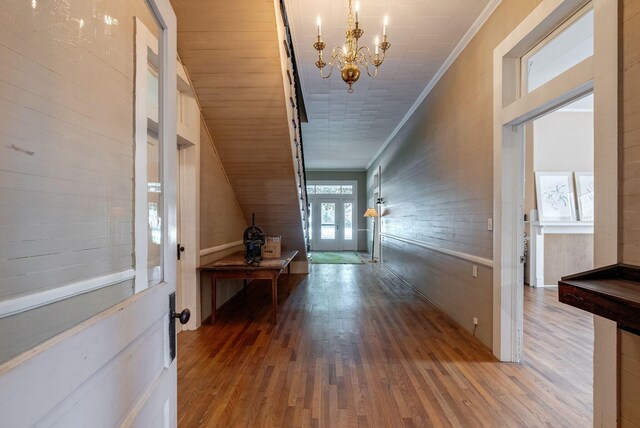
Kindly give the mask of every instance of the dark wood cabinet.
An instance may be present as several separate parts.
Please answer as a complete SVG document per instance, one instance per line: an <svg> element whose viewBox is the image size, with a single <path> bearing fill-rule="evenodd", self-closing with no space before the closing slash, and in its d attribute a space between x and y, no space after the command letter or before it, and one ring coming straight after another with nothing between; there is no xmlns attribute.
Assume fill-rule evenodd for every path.
<svg viewBox="0 0 640 428"><path fill-rule="evenodd" d="M570 305L617 322L619 327L632 330L640 333L640 267L622 264L617 264L564 277L558 282L559 286L558 292L560 302Z"/></svg>

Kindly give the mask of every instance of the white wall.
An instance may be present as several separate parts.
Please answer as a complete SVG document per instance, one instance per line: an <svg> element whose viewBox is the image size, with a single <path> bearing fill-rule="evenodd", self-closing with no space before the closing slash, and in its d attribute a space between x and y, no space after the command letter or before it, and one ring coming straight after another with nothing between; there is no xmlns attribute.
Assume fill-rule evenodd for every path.
<svg viewBox="0 0 640 428"><path fill-rule="evenodd" d="M593 112L576 112L558 111L534 121L534 171L593 171L594 153Z"/></svg>

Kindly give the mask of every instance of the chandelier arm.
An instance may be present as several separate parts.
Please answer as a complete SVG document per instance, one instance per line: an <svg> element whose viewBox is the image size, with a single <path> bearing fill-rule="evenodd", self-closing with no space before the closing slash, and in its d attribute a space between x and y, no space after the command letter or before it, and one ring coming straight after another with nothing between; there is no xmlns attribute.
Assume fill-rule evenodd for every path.
<svg viewBox="0 0 640 428"><path fill-rule="evenodd" d="M371 52L367 46L364 46L358 49L358 58L360 62L364 67L368 76L373 78L377 77L378 71L378 66L375 66L373 63ZM369 65L374 65L374 69L373 73L371 73Z"/></svg>
<svg viewBox="0 0 640 428"><path fill-rule="evenodd" d="M370 71L368 62L365 62L365 68L366 72L369 77L373 78L377 77L378 71L378 67L374 67L374 70L373 75Z"/></svg>
<svg viewBox="0 0 640 428"><path fill-rule="evenodd" d="M332 51L332 52L329 63L332 67L335 65L340 69L344 68L345 61L344 54L342 48L343 47L337 46Z"/></svg>
<svg viewBox="0 0 640 428"><path fill-rule="evenodd" d="M319 70L321 78L326 79L328 79L332 74L334 68L334 64L330 63L329 66L329 73L325 76L323 72L324 70L324 68L320 68Z"/></svg>

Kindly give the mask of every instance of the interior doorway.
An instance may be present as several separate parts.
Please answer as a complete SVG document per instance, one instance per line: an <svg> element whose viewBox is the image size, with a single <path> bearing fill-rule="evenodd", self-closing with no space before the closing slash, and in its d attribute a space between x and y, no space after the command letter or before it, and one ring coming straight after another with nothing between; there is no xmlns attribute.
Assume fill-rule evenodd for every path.
<svg viewBox="0 0 640 428"><path fill-rule="evenodd" d="M572 411L590 418L593 412L593 351L594 333L592 316L588 313L560 303L557 283L563 276L592 269L594 265L594 140L593 93L521 125L524 136L524 211L523 226L525 237L525 261L523 277L523 337L522 360L525 364L534 364L548 369L552 376L557 376L556 382L570 383L575 391Z"/></svg>

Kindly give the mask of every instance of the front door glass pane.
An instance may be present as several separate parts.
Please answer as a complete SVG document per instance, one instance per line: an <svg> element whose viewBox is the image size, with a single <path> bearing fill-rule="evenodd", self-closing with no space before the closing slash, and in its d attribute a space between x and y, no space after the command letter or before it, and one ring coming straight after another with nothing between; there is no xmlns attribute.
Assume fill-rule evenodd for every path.
<svg viewBox="0 0 640 428"><path fill-rule="evenodd" d="M321 239L335 239L336 235L336 203L326 203L324 202L319 205L321 205Z"/></svg>
<svg viewBox="0 0 640 428"><path fill-rule="evenodd" d="M353 231L352 227L353 219L353 204L350 202L344 204L344 240L353 240Z"/></svg>
<svg viewBox="0 0 640 428"><path fill-rule="evenodd" d="M353 194L353 186L351 185L344 185L342 186L341 187L341 193L344 194L349 194L349 195Z"/></svg>
<svg viewBox="0 0 640 428"><path fill-rule="evenodd" d="M316 194L340 194L341 192L341 186L339 185L316 185Z"/></svg>

